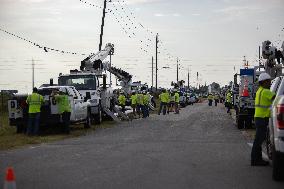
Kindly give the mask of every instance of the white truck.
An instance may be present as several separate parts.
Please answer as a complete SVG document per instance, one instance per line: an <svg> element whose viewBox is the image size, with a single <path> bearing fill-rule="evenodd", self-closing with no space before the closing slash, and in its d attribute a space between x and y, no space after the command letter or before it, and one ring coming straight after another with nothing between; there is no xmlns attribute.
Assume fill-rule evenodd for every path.
<svg viewBox="0 0 284 189"><path fill-rule="evenodd" d="M269 128L267 133L266 146L268 157L272 160L273 172L273 179L277 180L284 179L284 81L283 76L275 78L272 82L272 84L270 90L276 93L276 97L272 105L271 110L271 117L269 121Z"/></svg>
<svg viewBox="0 0 284 189"><path fill-rule="evenodd" d="M58 112L58 105L55 100L51 95L52 91L56 89L66 91L68 95L71 106L71 113L70 120L71 124L84 123L85 128L89 128L91 125L90 103L85 100L84 99L81 94L77 91L75 87L71 86L50 86L46 87L40 87L37 92L44 97L44 103L41 109L40 124L46 127L53 125L57 125L61 123L61 118ZM28 95L16 95L10 100L8 100L9 122L11 126L16 126L18 133L25 131L27 126L28 116L28 105L26 104L26 100Z"/></svg>
<svg viewBox="0 0 284 189"><path fill-rule="evenodd" d="M128 92L131 90L132 76L128 73L120 69L113 67L109 61L102 62L108 55L112 55L114 51L114 44L108 43L103 50L89 56L82 61L81 62L80 70L70 70L70 74L60 74L58 78L58 84L64 86L74 86L80 93L86 101L90 103L90 110L92 123L101 124L103 114L109 116L115 120L119 121L114 113L118 113L121 115L123 114L115 108L113 89L106 86L106 74L103 73L107 71L116 76L120 82L120 86L122 87L124 91ZM102 82L102 85L99 83Z"/></svg>

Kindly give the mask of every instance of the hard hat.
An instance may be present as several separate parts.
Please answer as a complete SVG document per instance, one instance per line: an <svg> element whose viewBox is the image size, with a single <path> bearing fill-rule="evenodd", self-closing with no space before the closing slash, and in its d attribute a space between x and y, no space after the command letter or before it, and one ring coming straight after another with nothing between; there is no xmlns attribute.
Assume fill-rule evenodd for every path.
<svg viewBox="0 0 284 189"><path fill-rule="evenodd" d="M260 82L261 81L270 80L271 78L271 76L267 73L261 73L258 80Z"/></svg>

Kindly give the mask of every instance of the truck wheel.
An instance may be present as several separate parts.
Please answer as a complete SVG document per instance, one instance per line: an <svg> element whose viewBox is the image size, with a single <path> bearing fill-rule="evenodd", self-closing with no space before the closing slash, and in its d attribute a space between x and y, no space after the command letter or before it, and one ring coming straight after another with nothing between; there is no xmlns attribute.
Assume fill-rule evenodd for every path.
<svg viewBox="0 0 284 189"><path fill-rule="evenodd" d="M90 128L91 126L91 115L90 111L88 111L86 120L84 124L84 125L85 130L86 128Z"/></svg>
<svg viewBox="0 0 284 189"><path fill-rule="evenodd" d="M272 156L272 162L273 172L272 176L274 180L279 181L283 179L284 175L283 176L284 172L283 170L284 166L284 159L283 157L284 155L276 151L274 147L273 149Z"/></svg>
<svg viewBox="0 0 284 189"><path fill-rule="evenodd" d="M252 118L251 117L247 117L247 119L245 121L245 125L246 129L252 129Z"/></svg>
<svg viewBox="0 0 284 189"><path fill-rule="evenodd" d="M24 125L22 124L17 124L16 127L16 133L23 133L25 130Z"/></svg>
<svg viewBox="0 0 284 189"><path fill-rule="evenodd" d="M100 105L99 104L98 111L99 113L95 115L94 116L94 123L96 124L100 124L102 121L102 110Z"/></svg>
<svg viewBox="0 0 284 189"><path fill-rule="evenodd" d="M244 127L244 120L242 116L237 116L236 121L238 130L239 129L243 129Z"/></svg>

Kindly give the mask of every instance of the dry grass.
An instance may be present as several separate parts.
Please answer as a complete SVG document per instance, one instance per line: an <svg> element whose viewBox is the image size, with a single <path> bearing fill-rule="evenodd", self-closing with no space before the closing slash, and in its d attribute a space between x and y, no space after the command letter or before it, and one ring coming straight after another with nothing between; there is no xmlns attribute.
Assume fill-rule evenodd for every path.
<svg viewBox="0 0 284 189"><path fill-rule="evenodd" d="M0 136L0 150L6 150L18 148L29 145L34 144L48 143L60 140L82 136L89 134L95 131L96 129L101 128L109 128L114 126L114 122L110 121L103 122L101 125L92 126L92 127L88 129L84 129L83 125L81 125L71 126L71 131L70 135L60 134L56 134L39 136L35 136L31 137L21 133L22 134L17 134L16 132L16 128L14 127L9 126L7 113L3 113L5 114L1 114Z"/></svg>

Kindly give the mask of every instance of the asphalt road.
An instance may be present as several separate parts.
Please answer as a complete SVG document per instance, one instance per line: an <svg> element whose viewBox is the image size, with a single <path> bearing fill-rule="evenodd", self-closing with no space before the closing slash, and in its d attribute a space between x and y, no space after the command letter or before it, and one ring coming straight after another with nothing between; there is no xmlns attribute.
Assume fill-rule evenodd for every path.
<svg viewBox="0 0 284 189"><path fill-rule="evenodd" d="M224 107L209 107L204 103L182 109L179 115L172 114L164 116L153 115L148 119L122 123L112 128L99 130L87 136L53 143L34 146L11 151L0 152L0 178L4 178L4 171L7 166L13 166L16 174L17 187L23 189L75 189L82 188L86 189L103 188L130 189L143 188L160 189L175 188L179 189L186 188L211 189L216 188L221 189L242 188L254 189L267 188L271 189L284 188L284 182L274 182L271 177L272 171L271 166L265 167L250 167L250 148L247 139L236 129L230 116L226 114ZM4 185L1 179L0 186Z"/></svg>

